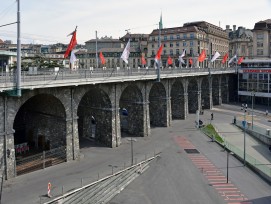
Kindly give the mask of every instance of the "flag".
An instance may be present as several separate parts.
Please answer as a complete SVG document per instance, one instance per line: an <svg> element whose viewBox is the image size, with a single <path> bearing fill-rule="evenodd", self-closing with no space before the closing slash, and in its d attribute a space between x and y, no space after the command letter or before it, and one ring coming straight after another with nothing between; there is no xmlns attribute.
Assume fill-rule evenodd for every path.
<svg viewBox="0 0 271 204"><path fill-rule="evenodd" d="M228 58L228 53L226 53L223 58L222 63L222 64L226 63L226 62Z"/></svg>
<svg viewBox="0 0 271 204"><path fill-rule="evenodd" d="M199 63L200 62L203 62L205 60L206 56L205 50L204 48L198 58Z"/></svg>
<svg viewBox="0 0 271 204"><path fill-rule="evenodd" d="M106 62L105 58L104 57L102 52L101 51L99 55L101 63L103 66Z"/></svg>
<svg viewBox="0 0 271 204"><path fill-rule="evenodd" d="M193 63L193 62L192 58L189 58L189 64L192 65Z"/></svg>
<svg viewBox="0 0 271 204"><path fill-rule="evenodd" d="M141 57L141 63L142 65L146 65L146 61L143 55Z"/></svg>
<svg viewBox="0 0 271 204"><path fill-rule="evenodd" d="M77 59L73 50L71 53L70 60L70 62L71 64L75 62Z"/></svg>
<svg viewBox="0 0 271 204"><path fill-rule="evenodd" d="M238 60L237 64L239 64L237 65L241 64L244 58L245 57L240 57Z"/></svg>
<svg viewBox="0 0 271 204"><path fill-rule="evenodd" d="M237 56L235 54L229 61L228 63L231 64L235 59L236 61Z"/></svg>
<svg viewBox="0 0 271 204"><path fill-rule="evenodd" d="M161 44L159 48L155 57L155 60L158 64L158 62L161 58L162 51L163 47L163 44Z"/></svg>
<svg viewBox="0 0 271 204"><path fill-rule="evenodd" d="M220 58L220 53L218 53L217 50L211 60L211 62L214 62L219 56Z"/></svg>
<svg viewBox="0 0 271 204"><path fill-rule="evenodd" d="M128 60L130 52L130 38L121 56L121 60L122 58L123 60L126 64L128 64Z"/></svg>
<svg viewBox="0 0 271 204"><path fill-rule="evenodd" d="M185 48L183 51L183 52L180 57L183 58L185 56L186 52Z"/></svg>
<svg viewBox="0 0 271 204"><path fill-rule="evenodd" d="M76 30L72 33L68 35L72 35L72 37L69 44L67 49L64 55L64 59L65 57L66 59L72 50L77 44L76 35L76 31L78 30L74 29Z"/></svg>
<svg viewBox="0 0 271 204"><path fill-rule="evenodd" d="M172 59L169 55L168 57L168 60L167 61L168 65L172 65L173 64Z"/></svg>

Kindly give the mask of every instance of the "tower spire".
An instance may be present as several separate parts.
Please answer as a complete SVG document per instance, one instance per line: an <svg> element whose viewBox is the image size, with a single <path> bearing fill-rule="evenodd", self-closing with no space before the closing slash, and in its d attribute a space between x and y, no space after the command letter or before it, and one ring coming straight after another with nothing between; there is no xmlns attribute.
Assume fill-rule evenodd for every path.
<svg viewBox="0 0 271 204"><path fill-rule="evenodd" d="M163 29L162 16L162 12L161 12L159 24L159 29Z"/></svg>

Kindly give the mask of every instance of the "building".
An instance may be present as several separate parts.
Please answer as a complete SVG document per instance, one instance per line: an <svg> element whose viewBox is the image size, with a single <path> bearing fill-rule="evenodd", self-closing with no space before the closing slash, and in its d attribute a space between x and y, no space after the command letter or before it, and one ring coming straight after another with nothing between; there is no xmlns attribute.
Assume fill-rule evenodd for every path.
<svg viewBox="0 0 271 204"><path fill-rule="evenodd" d="M227 25L225 30L228 34L229 38L229 56L231 57L235 55L235 54L239 57L252 58L253 56L253 34L251 30L240 26L237 30L236 28L236 25L233 25L233 31L230 27L230 25Z"/></svg>
<svg viewBox="0 0 271 204"><path fill-rule="evenodd" d="M154 67L154 58L159 46L159 35L161 35L161 42L163 45L163 52L161 58L163 67L167 67L167 59L170 55L174 60L174 66L179 66L179 55L186 49L186 56L184 59L187 65L188 60L192 59L193 62L192 67L207 67L209 66L207 58L204 62L200 63L197 62L197 58L202 51L205 50L207 55L209 58L217 51L223 56L228 52L229 46L229 41L227 33L217 26L211 24L204 21L199 21L197 22L185 23L182 27L164 28L160 30L159 29L153 30L149 36L148 47L148 64ZM221 57L212 64L213 67L221 66Z"/></svg>
<svg viewBox="0 0 271 204"><path fill-rule="evenodd" d="M86 47L87 51L94 52L96 52L96 41L97 43L97 50L99 50L103 48L123 48L123 42L122 42L118 39L113 39L112 37L108 37L107 36L96 39L92 39L88 41L85 42Z"/></svg>
<svg viewBox="0 0 271 204"><path fill-rule="evenodd" d="M253 54L255 57L256 58L270 58L271 54L271 47L270 45L271 41L270 37L271 33L271 19L267 19L267 20L256 22L258 23L255 23L253 31L252 29L253 35Z"/></svg>

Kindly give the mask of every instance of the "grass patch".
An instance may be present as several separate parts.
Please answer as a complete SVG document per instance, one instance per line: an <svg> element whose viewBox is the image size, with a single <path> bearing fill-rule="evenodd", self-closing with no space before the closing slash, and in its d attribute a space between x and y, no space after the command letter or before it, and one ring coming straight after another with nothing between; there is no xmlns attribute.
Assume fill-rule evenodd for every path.
<svg viewBox="0 0 271 204"><path fill-rule="evenodd" d="M212 124L209 124L201 128L201 131L211 138L212 138L213 135L215 139L215 140L220 143L223 144L224 142L222 138L220 136L216 131Z"/></svg>

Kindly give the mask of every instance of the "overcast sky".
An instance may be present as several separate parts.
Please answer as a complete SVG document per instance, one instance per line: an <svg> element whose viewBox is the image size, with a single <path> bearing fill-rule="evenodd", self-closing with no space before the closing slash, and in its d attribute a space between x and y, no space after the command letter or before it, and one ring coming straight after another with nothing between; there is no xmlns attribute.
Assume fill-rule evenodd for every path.
<svg viewBox="0 0 271 204"><path fill-rule="evenodd" d="M137 0L135 1L127 0L47 0L20 0L21 4L21 21L22 43L38 43L51 44L60 42L64 43L68 43L71 38L66 36L70 33L78 26L77 39L79 43L84 44L85 41L95 38L95 31L97 30L99 38L106 35L115 38L122 37L129 28L131 33L144 33L148 34L154 29L158 27L161 11L163 18L163 24L164 28L183 26L183 23L197 21L206 21L221 27L225 29L226 25L234 25L241 26L252 29L255 23L261 20L265 20L271 18L271 0L204 0ZM0 26L9 23L16 22L17 4L17 0L0 0ZM0 39L5 40L12 40L16 44L16 24L4 27L0 27Z"/></svg>

